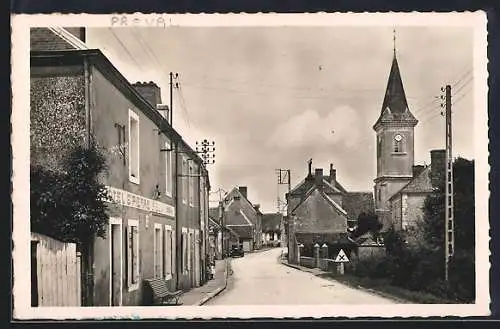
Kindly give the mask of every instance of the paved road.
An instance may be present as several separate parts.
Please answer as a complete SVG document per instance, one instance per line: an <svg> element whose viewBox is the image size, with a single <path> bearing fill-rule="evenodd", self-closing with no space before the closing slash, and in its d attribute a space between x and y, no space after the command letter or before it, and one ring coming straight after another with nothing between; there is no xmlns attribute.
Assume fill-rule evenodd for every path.
<svg viewBox="0 0 500 329"><path fill-rule="evenodd" d="M228 289L204 305L259 305L336 304L393 304L397 302L359 290L352 288L338 282L317 277L310 273L305 272L280 264L277 259L282 250L278 248L262 252L246 254L243 258L234 258L231 265L233 274L228 283Z"/></svg>

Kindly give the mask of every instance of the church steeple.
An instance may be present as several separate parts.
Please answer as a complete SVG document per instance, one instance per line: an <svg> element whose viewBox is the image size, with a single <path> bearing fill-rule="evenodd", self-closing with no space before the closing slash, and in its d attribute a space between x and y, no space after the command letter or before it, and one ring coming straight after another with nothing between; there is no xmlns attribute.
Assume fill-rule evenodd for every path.
<svg viewBox="0 0 500 329"><path fill-rule="evenodd" d="M385 94L381 110L380 116L373 128L384 122L393 121L405 122L414 127L418 122L409 109L403 85L399 67L396 54L395 35L394 36L393 58L388 80Z"/></svg>

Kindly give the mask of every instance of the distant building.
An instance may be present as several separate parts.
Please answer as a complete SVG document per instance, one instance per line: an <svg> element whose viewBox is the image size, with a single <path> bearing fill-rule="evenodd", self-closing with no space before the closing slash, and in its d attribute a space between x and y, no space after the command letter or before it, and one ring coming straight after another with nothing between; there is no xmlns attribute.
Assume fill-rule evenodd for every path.
<svg viewBox="0 0 500 329"><path fill-rule="evenodd" d="M327 244L333 252L341 246L353 245L354 241L348 237L348 223L354 226L360 212L374 212L373 198L371 192L348 192L337 180L336 170L330 164L330 175L326 176L321 168L317 168L312 173L312 159L308 164L308 173L304 180L291 190L286 196L288 205L287 210L288 216L287 220L288 248L289 261L297 263L299 259L299 245L303 246L305 252L312 252L312 246L316 244L320 245Z"/></svg>
<svg viewBox="0 0 500 329"><path fill-rule="evenodd" d="M239 240L243 247L244 251L251 251L260 248L262 244L261 239L262 230L261 221L261 214L257 205L254 206L249 200L247 196L247 186L239 186L241 187L236 187L225 196L223 203L224 210L223 217L223 225L235 232L239 236Z"/></svg>
<svg viewBox="0 0 500 329"><path fill-rule="evenodd" d="M281 227L283 219L283 215L280 213L264 213L262 216L262 240L264 246L279 246L281 241L282 236L282 232Z"/></svg>

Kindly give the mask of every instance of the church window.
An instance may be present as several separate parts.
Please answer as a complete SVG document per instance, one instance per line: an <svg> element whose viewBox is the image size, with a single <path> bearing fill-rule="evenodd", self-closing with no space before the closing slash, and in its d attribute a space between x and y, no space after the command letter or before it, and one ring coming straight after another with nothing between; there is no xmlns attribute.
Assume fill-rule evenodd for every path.
<svg viewBox="0 0 500 329"><path fill-rule="evenodd" d="M403 152L403 143L402 136L398 134L394 136L394 147L393 149L394 153L399 153Z"/></svg>

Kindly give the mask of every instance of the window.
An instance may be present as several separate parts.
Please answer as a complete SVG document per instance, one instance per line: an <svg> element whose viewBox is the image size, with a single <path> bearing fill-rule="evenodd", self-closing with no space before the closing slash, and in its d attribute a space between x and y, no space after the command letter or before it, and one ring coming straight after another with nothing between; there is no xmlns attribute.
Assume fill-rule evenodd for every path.
<svg viewBox="0 0 500 329"><path fill-rule="evenodd" d="M377 155L381 155L382 147L382 139L379 135L377 138Z"/></svg>
<svg viewBox="0 0 500 329"><path fill-rule="evenodd" d="M174 247L174 241L171 226L165 224L164 252L164 265L163 272L165 280L171 279L173 275L174 253L175 248Z"/></svg>
<svg viewBox="0 0 500 329"><path fill-rule="evenodd" d="M138 288L139 276L139 229L137 220L128 220L127 239L127 268L127 278L129 291L134 290Z"/></svg>
<svg viewBox="0 0 500 329"><path fill-rule="evenodd" d="M190 164L188 175L189 175L188 179L189 185L189 193L188 191L189 197L189 205L192 206L193 206L194 202L194 181L193 168Z"/></svg>
<svg viewBox="0 0 500 329"><path fill-rule="evenodd" d="M187 228L182 228L181 240L182 254L182 262L181 266L182 268L182 272L187 272L188 268L188 245L187 236L188 238Z"/></svg>
<svg viewBox="0 0 500 329"><path fill-rule="evenodd" d="M140 180L140 157L139 126L139 116L135 113L129 109L129 150L128 154L129 156L129 180L135 184L139 184Z"/></svg>
<svg viewBox="0 0 500 329"><path fill-rule="evenodd" d="M182 177L182 200L183 204L186 204L187 203L188 185L188 180L186 180L190 177L187 177L187 161L188 160L184 159L182 161L182 169L181 171L183 176Z"/></svg>
<svg viewBox="0 0 500 329"><path fill-rule="evenodd" d="M174 151L166 151L165 154L165 164L166 190L166 195L170 197L172 196L172 189L173 185L172 183L173 179L172 164L172 152ZM170 150L172 149L170 141L165 142L165 149Z"/></svg>
<svg viewBox="0 0 500 329"><path fill-rule="evenodd" d="M403 140L401 135L400 134L396 134L394 137L394 150L393 148L394 153L402 153L403 151Z"/></svg>
<svg viewBox="0 0 500 329"><path fill-rule="evenodd" d="M154 257L154 277L156 278L160 278L162 277L163 269L163 247L162 225L155 222L154 227L154 253L153 251Z"/></svg>

